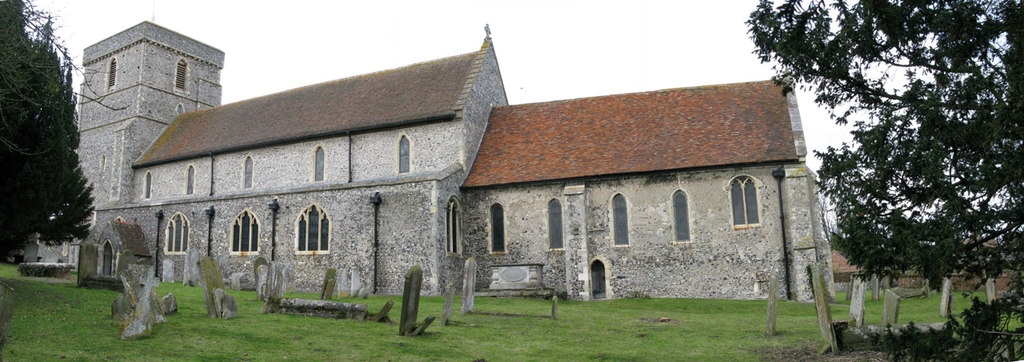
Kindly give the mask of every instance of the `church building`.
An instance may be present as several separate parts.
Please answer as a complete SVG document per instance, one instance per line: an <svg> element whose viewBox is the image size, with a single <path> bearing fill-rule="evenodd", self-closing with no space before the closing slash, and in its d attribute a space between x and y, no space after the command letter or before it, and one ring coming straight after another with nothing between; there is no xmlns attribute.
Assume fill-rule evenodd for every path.
<svg viewBox="0 0 1024 362"><path fill-rule="evenodd" d="M466 259L475 259L478 291L529 281L574 300L649 296L653 297L765 299L771 275L780 277L780 295L799 300L811 299L807 266L817 263L830 270L831 248L822 236L814 175L804 162L807 155L796 100L770 81L714 85L509 106L494 46L489 35L478 51L318 84L222 105L220 77L224 52L147 21L85 48L79 113L80 162L94 189L96 212L90 236L82 242L97 244L108 255L143 244L164 280L182 280L195 256L211 256L220 262L227 276L250 275L257 257L292 265L296 290L318 291L327 268L347 271L375 294L401 294L407 269L419 265L424 271L423 294L440 295L447 287L461 289Z"/></svg>

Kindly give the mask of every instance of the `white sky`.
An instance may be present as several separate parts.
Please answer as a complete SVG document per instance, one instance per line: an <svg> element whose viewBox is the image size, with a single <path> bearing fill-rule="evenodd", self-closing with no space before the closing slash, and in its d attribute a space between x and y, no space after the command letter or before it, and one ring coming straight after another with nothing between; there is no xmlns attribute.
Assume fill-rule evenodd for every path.
<svg viewBox="0 0 1024 362"><path fill-rule="evenodd" d="M226 52L221 79L224 104L307 85L475 51L482 45L485 23L489 25L510 104L518 104L701 85L766 80L774 73L755 58L745 23L757 0L697 1L660 1L634 0L611 3L591 1L359 1L93 0L35 0L36 6L57 16L58 32L79 66L84 48L143 21L155 19L156 23ZM848 131L835 126L813 103L813 95L801 92L798 96L809 152L849 140ZM808 165L816 170L821 163L809 154Z"/></svg>

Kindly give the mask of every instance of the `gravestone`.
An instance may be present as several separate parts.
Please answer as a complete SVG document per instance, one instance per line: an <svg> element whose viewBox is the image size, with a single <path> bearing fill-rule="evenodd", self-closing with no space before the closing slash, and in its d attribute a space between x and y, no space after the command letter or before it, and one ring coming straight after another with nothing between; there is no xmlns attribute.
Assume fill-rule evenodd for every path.
<svg viewBox="0 0 1024 362"><path fill-rule="evenodd" d="M778 303L778 278L777 273L772 273L769 282L768 301L766 323L766 334L773 337L776 333L776 322Z"/></svg>
<svg viewBox="0 0 1024 362"><path fill-rule="evenodd" d="M77 283L79 287L84 286L83 282L94 277L97 273L98 261L98 248L96 244L88 243L82 243L79 248L78 269Z"/></svg>
<svg viewBox="0 0 1024 362"><path fill-rule="evenodd" d="M202 258L200 251L194 248L191 248L186 251L185 261L183 265L183 285L188 286L198 286L202 275L200 269L199 263Z"/></svg>
<svg viewBox="0 0 1024 362"><path fill-rule="evenodd" d="M15 306L15 296L13 288L6 284L7 283L0 282L0 356L2 356L4 347L6 344L9 326L12 319Z"/></svg>
<svg viewBox="0 0 1024 362"><path fill-rule="evenodd" d="M223 289L218 288L214 290L215 302L218 317L225 319L230 319L236 317L238 314L238 309L236 300Z"/></svg>
<svg viewBox="0 0 1024 362"><path fill-rule="evenodd" d="M447 326L451 316L454 294L454 290L453 285L449 283L446 288L444 295L444 301L442 314L441 321L441 326Z"/></svg>
<svg viewBox="0 0 1024 362"><path fill-rule="evenodd" d="M169 293L160 299L161 310L164 315L168 315L175 314L178 309L176 298L173 294Z"/></svg>
<svg viewBox="0 0 1024 362"><path fill-rule="evenodd" d="M281 300L278 313L285 314L293 314L324 318L365 320L367 315L367 305L318 300L288 298Z"/></svg>
<svg viewBox="0 0 1024 362"><path fill-rule="evenodd" d="M833 354L839 354L840 352L837 339L833 329L831 313L829 303L829 297L824 278L823 273L819 264L815 264L810 267L812 270L812 280L814 295L814 299L818 317L819 330L828 348L830 348Z"/></svg>
<svg viewBox="0 0 1024 362"><path fill-rule="evenodd" d="M870 288L872 292L872 301L877 301L881 300L879 285L879 279L877 275L872 275L870 282Z"/></svg>
<svg viewBox="0 0 1024 362"><path fill-rule="evenodd" d="M336 279L336 275L337 271L333 268L327 268L325 278L322 285L320 299L323 300L328 300L333 298L334 292L334 288L337 282Z"/></svg>
<svg viewBox="0 0 1024 362"><path fill-rule="evenodd" d="M203 257L200 262L201 277L199 279L200 286L203 291L204 299L206 304L208 317L213 318L220 318L219 310L215 304L218 300L215 294L215 289L225 289L223 277L220 267L216 260L210 257Z"/></svg>
<svg viewBox="0 0 1024 362"><path fill-rule="evenodd" d="M940 305L940 316L944 318L948 318L952 313L953 300L952 285L950 278L947 277L943 279L941 296Z"/></svg>
<svg viewBox="0 0 1024 362"><path fill-rule="evenodd" d="M112 303L111 308L111 318L119 320L125 316L129 312L131 307L129 299L126 295L122 293L117 296Z"/></svg>
<svg viewBox="0 0 1024 362"><path fill-rule="evenodd" d="M242 272L234 272L228 278L231 291L232 290L242 290L243 279L246 273Z"/></svg>
<svg viewBox="0 0 1024 362"><path fill-rule="evenodd" d="M262 256L259 256L254 260L253 265L253 279L254 281L258 281L259 277L259 268L261 265L264 266L268 265L268 263L267 259Z"/></svg>
<svg viewBox="0 0 1024 362"><path fill-rule="evenodd" d="M413 266L407 273L405 277L405 282L400 319L400 327L399 336L411 336L415 329L415 325L418 317L418 312L420 292L422 281L422 269L418 266Z"/></svg>
<svg viewBox="0 0 1024 362"><path fill-rule="evenodd" d="M152 332L152 327L154 323L164 322L153 288L159 284L158 280L153 274L151 266L132 264L124 268L118 273L124 285L124 293L129 305L129 311L121 316L119 326L119 334L121 339L134 339L149 336Z"/></svg>
<svg viewBox="0 0 1024 362"><path fill-rule="evenodd" d="M125 271L128 267L128 266L136 264L137 260L135 256L130 250L125 250L118 254L117 261L115 276L120 277L121 273Z"/></svg>
<svg viewBox="0 0 1024 362"><path fill-rule="evenodd" d="M285 260L282 265L280 277L281 285L281 292L294 292L295 276L295 271L294 264L289 260Z"/></svg>
<svg viewBox="0 0 1024 362"><path fill-rule="evenodd" d="M991 305L996 298L997 298L995 284L995 278L988 278L986 281L985 286L987 301L987 303Z"/></svg>
<svg viewBox="0 0 1024 362"><path fill-rule="evenodd" d="M552 304L551 317L554 321L558 319L558 298L557 294L553 294L552 297Z"/></svg>
<svg viewBox="0 0 1024 362"><path fill-rule="evenodd" d="M351 282L350 271L342 269L341 276L337 278L337 283L336 290L339 298L347 298L351 296L351 288L350 286Z"/></svg>
<svg viewBox="0 0 1024 362"><path fill-rule="evenodd" d="M261 265L257 267L256 276L256 292L258 297L261 302L266 302L267 298L267 290L268 274L270 269L268 265Z"/></svg>
<svg viewBox="0 0 1024 362"><path fill-rule="evenodd" d="M351 268L350 271L351 282L350 285L350 294L353 296L358 296L361 287L360 278L359 274L356 268Z"/></svg>
<svg viewBox="0 0 1024 362"><path fill-rule="evenodd" d="M370 293L369 289L365 286L362 287L361 286L357 293L357 297L363 299L367 299Z"/></svg>
<svg viewBox="0 0 1024 362"><path fill-rule="evenodd" d="M281 262L272 262L267 273L265 288L266 299L263 307L261 311L262 314L273 313L277 312L280 307L281 300L285 291L285 277L287 265Z"/></svg>
<svg viewBox="0 0 1024 362"><path fill-rule="evenodd" d="M161 274L161 281L166 282L174 282L175 280L174 262L171 260L165 259L162 261Z"/></svg>
<svg viewBox="0 0 1024 362"><path fill-rule="evenodd" d="M464 314L473 312L474 308L474 303L476 279L476 273L477 265L474 259L471 257L466 260L464 265L463 276L462 303L461 312Z"/></svg>
<svg viewBox="0 0 1024 362"><path fill-rule="evenodd" d="M850 305L850 319L855 327L860 327L864 325L865 307L866 292L867 282L860 278L856 277L852 281L852 299Z"/></svg>
<svg viewBox="0 0 1024 362"><path fill-rule="evenodd" d="M883 315L882 324L885 325L894 324L898 323L898 317L901 298L896 293L891 290L886 290L883 307Z"/></svg>
<svg viewBox="0 0 1024 362"><path fill-rule="evenodd" d="M391 321L388 314L394 303L393 300L389 300L382 308L379 312L367 318L367 320L375 322L390 323Z"/></svg>

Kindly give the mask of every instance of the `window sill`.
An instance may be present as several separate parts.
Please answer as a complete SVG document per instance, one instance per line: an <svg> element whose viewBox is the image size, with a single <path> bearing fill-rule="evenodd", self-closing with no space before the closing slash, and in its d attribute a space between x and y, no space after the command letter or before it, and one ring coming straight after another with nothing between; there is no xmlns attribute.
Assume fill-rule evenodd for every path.
<svg viewBox="0 0 1024 362"><path fill-rule="evenodd" d="M186 255L186 251L166 251L165 250L164 255Z"/></svg>
<svg viewBox="0 0 1024 362"><path fill-rule="evenodd" d="M296 250L295 255L310 255L314 256L319 255L328 255L330 254L330 250L320 250L318 251L297 251Z"/></svg>
<svg viewBox="0 0 1024 362"><path fill-rule="evenodd" d="M751 224L733 225L733 230L740 230L756 228L761 226L761 224L757 223L759 224Z"/></svg>
<svg viewBox="0 0 1024 362"><path fill-rule="evenodd" d="M233 251L229 253L229 255L234 256L244 256L242 257L249 256L260 255L260 251L245 251L241 252Z"/></svg>

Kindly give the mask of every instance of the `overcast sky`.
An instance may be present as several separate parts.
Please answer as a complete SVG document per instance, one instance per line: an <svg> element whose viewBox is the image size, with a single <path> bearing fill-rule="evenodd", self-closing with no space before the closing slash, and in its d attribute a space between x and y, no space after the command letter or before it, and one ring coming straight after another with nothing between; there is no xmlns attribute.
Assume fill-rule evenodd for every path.
<svg viewBox="0 0 1024 362"><path fill-rule="evenodd" d="M58 32L79 66L84 48L148 19L227 53L221 77L224 104L307 85L475 51L481 46L488 23L510 104L517 104L702 85L766 80L773 74L769 65L761 64L754 55L745 23L757 0L699 1L658 1L632 0L614 4L589 1L361 1L91 0L35 0L38 7L57 16ZM834 125L813 103L812 94L800 92L798 96L809 151L848 141L848 132ZM820 163L811 155L807 163L816 170Z"/></svg>

